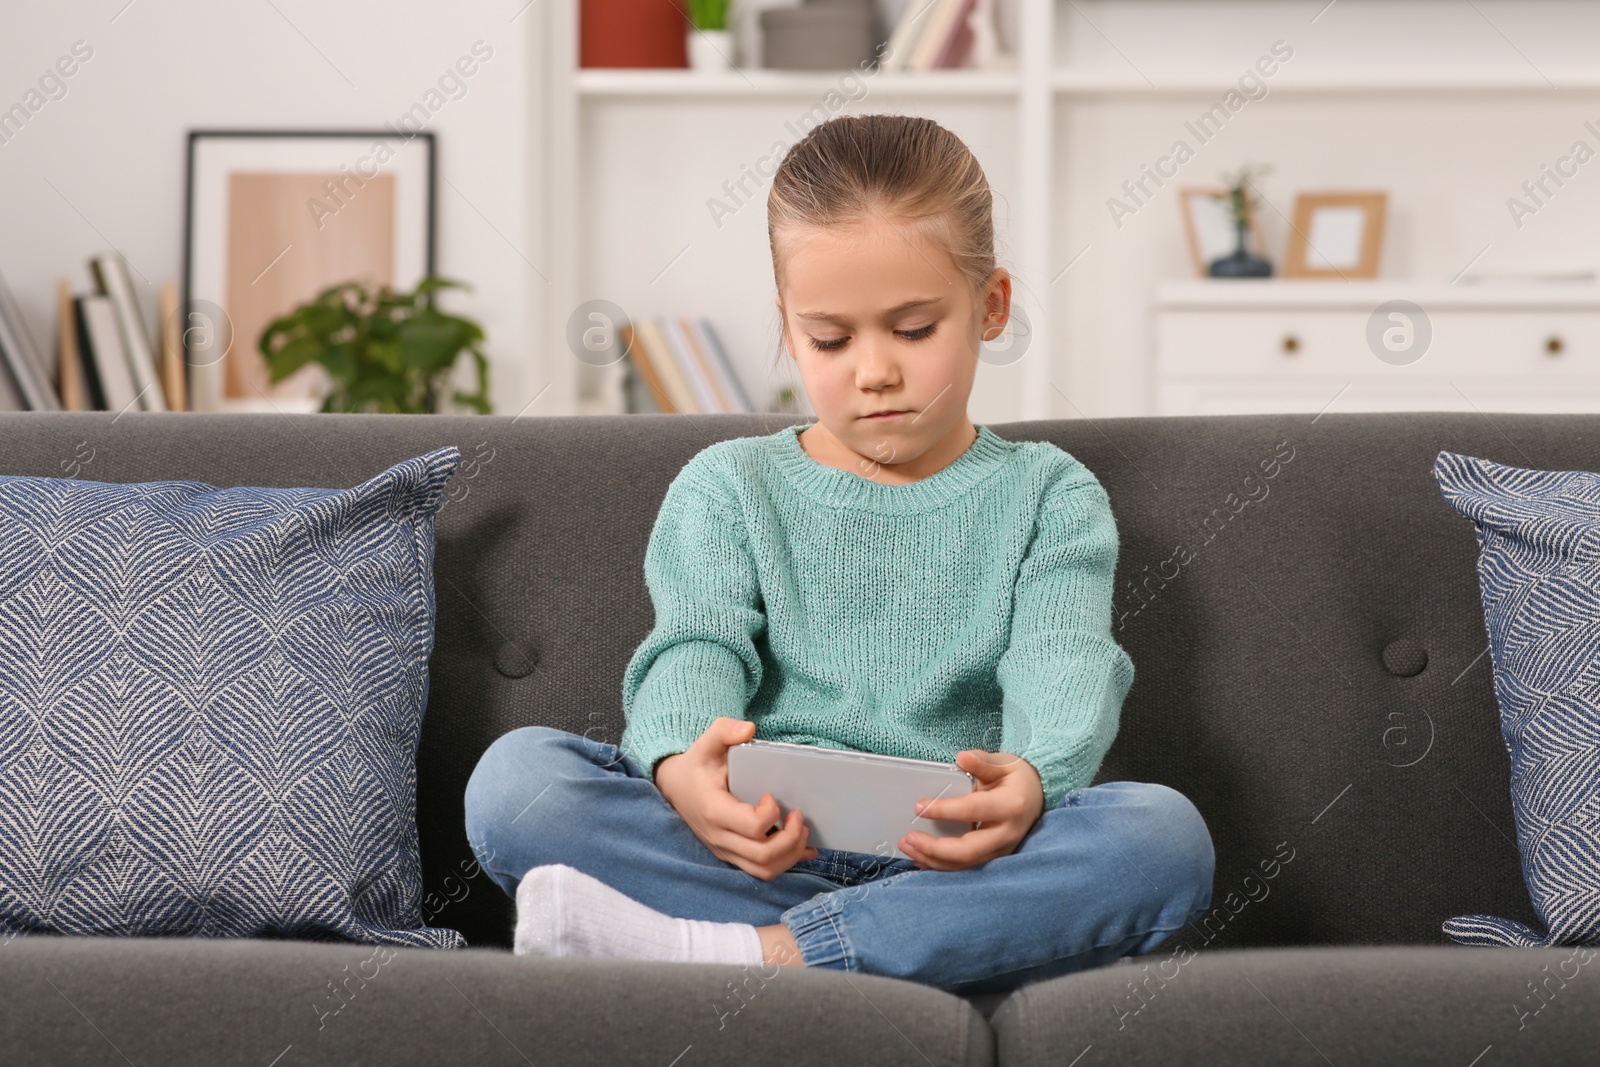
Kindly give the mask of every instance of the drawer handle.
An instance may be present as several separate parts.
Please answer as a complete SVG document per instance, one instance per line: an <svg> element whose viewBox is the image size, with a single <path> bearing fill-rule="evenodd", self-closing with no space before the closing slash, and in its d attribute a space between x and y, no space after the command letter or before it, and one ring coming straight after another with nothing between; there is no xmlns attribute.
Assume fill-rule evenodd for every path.
<svg viewBox="0 0 1600 1067"><path fill-rule="evenodd" d="M1293 354L1298 352L1300 347L1300 342L1297 336L1293 334L1287 334L1282 338L1281 346L1284 353L1289 354Z"/></svg>
<svg viewBox="0 0 1600 1067"><path fill-rule="evenodd" d="M1545 342L1545 350L1548 355L1557 356L1561 354L1564 350L1564 343L1562 339L1559 335L1550 335Z"/></svg>

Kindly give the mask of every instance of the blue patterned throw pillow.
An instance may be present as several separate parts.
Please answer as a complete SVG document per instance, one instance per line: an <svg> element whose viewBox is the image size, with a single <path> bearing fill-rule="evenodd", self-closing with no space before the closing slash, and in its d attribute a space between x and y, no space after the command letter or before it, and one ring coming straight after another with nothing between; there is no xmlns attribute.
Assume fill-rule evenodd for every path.
<svg viewBox="0 0 1600 1067"><path fill-rule="evenodd" d="M1489 915L1468 915L1445 920L1442 930L1456 942L1473 945L1542 946L1600 944L1600 473L1522 469L1442 451L1433 469L1446 501L1475 524L1480 553L1477 567L1503 739L1510 757L1511 793L1525 883L1544 933L1517 921Z"/></svg>
<svg viewBox="0 0 1600 1067"><path fill-rule="evenodd" d="M218 487L194 481L111 484L59 478L0 476L0 924L7 932L82 935L260 937L456 948L466 945L458 931L423 926L414 759L426 702L434 628L434 522L460 453L452 445L409 459L351 489Z"/></svg>

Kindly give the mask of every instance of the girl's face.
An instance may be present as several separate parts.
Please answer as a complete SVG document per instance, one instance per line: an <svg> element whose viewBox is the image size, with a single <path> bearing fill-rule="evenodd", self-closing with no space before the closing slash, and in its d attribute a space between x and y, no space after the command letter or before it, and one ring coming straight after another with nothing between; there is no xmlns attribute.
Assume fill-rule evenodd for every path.
<svg viewBox="0 0 1600 1067"><path fill-rule="evenodd" d="M971 443L976 432L966 413L981 340L997 337L1008 319L1010 280L1006 270L997 267L979 300L945 248L876 213L859 223L827 228L789 227L778 235L784 283L777 297L786 347L795 361L820 425L806 430L808 450L825 462L882 481L915 481L954 461ZM880 465L897 473L888 477L877 476ZM887 418L869 417L887 410L901 413Z"/></svg>

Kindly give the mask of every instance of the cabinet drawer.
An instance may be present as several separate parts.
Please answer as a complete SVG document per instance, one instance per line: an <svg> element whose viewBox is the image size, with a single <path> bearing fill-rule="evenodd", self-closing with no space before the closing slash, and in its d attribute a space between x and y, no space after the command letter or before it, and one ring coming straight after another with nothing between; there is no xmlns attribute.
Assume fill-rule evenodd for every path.
<svg viewBox="0 0 1600 1067"><path fill-rule="evenodd" d="M1444 376L1468 372L1545 375L1560 379L1569 372L1600 374L1600 313L1585 312L1447 310L1425 314L1432 338L1421 358L1398 364L1378 358L1367 341L1370 311L1274 310L1250 311L1164 311L1157 315L1158 360L1163 374L1363 375L1401 372ZM1419 342L1422 324L1385 320L1379 327L1398 330L1390 339L1400 347L1393 358L1404 359L1408 328L1412 346Z"/></svg>

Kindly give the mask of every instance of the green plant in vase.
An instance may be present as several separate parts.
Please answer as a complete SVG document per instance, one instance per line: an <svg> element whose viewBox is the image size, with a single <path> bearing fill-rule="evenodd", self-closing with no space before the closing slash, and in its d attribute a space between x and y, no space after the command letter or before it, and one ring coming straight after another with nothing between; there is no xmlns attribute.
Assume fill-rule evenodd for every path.
<svg viewBox="0 0 1600 1067"><path fill-rule="evenodd" d="M712 71L729 69L732 62L733 45L732 34L728 26L729 0L688 0L688 14L691 25L687 40L689 65L692 69Z"/></svg>
<svg viewBox="0 0 1600 1067"><path fill-rule="evenodd" d="M475 321L439 311L433 295L445 288L469 288L462 283L428 275L412 291L396 291L384 285L374 290L359 280L332 286L267 326L257 343L275 384L312 362L322 365L331 383L321 408L323 412L434 413L459 356L468 352L474 364L478 389L470 394L455 390L451 399L484 415L492 412L487 394L487 362L481 348L485 333Z"/></svg>
<svg viewBox="0 0 1600 1067"><path fill-rule="evenodd" d="M701 30L723 30L727 28L727 18L730 0L689 0L688 6L690 19L695 28Z"/></svg>
<svg viewBox="0 0 1600 1067"><path fill-rule="evenodd" d="M1209 275L1218 278L1250 278L1271 277L1273 264L1249 250L1249 235L1257 197L1254 190L1253 180L1270 172L1270 168L1265 166L1254 168L1245 163L1236 176L1222 175L1226 190L1217 197L1228 201L1228 211L1236 233L1236 249L1231 253L1208 264Z"/></svg>

